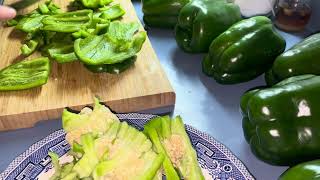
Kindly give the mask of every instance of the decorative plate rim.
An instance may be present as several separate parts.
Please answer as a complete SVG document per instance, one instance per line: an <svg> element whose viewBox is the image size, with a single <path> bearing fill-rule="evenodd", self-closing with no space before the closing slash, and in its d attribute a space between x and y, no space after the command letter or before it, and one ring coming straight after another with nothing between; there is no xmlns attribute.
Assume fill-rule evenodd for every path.
<svg viewBox="0 0 320 180"><path fill-rule="evenodd" d="M244 164L237 156L233 154L231 150L219 141L215 139L207 133L201 131L190 125L186 124L185 125L187 130L202 137L204 140L213 145L218 149L220 149L223 154L230 159L230 160L246 179L250 180L254 180L255 179L248 169ZM56 139L53 139L62 133L64 133L64 129L58 129L60 130L56 130L48 135L44 138L34 143L26 150L19 155L11 161L7 168L0 174L0 179L4 179L8 177L11 173L13 171L27 158L37 150L43 147L42 144L45 144L54 140ZM157 117L157 115L138 113L128 113L126 114L122 113L118 113L120 114L116 114L119 118L120 119L125 119L129 117L130 117L130 120L139 119L141 119L148 120L152 118Z"/></svg>

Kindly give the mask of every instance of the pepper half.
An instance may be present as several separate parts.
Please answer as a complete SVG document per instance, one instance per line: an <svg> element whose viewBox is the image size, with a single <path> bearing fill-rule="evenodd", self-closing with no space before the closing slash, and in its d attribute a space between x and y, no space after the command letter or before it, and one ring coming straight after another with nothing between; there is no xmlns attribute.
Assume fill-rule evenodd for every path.
<svg viewBox="0 0 320 180"><path fill-rule="evenodd" d="M265 78L268 85L272 85L284 79L294 76L306 74L313 74L320 75L320 61L318 57L320 57L320 33L318 33L309 37L301 42L297 44L290 49L284 53L277 57L271 69L266 74Z"/></svg>
<svg viewBox="0 0 320 180"><path fill-rule="evenodd" d="M273 28L271 20L263 16L259 16L244 20L243 20L232 26L213 41L210 47L209 53L202 62L202 67L203 71L206 75L211 76L219 83L224 84L232 84L244 82L254 79L268 70L272 65L276 57L285 50L286 42Z"/></svg>
<svg viewBox="0 0 320 180"><path fill-rule="evenodd" d="M252 90L244 94L241 99L241 107L243 118L243 129L246 140L249 144L254 155L260 159L270 164L277 165L289 166L306 161L320 158L320 143L319 139L320 135L320 112L319 108L320 104L320 76L308 75L303 75L286 79L270 88Z"/></svg>
<svg viewBox="0 0 320 180"><path fill-rule="evenodd" d="M239 7L232 3L228 3L224 0L193 0L182 8L179 15L177 24L175 30L175 34L176 40L178 44L184 51L193 53L208 52L209 47L211 42L223 32L229 28L232 25L242 19Z"/></svg>

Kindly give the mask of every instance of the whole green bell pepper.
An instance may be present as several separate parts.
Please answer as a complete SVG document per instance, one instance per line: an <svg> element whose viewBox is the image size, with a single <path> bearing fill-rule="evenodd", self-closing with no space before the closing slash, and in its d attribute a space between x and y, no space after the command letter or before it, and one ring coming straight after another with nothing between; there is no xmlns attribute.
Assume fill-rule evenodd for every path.
<svg viewBox="0 0 320 180"><path fill-rule="evenodd" d="M176 25L178 16L181 8L189 2L191 0L142 0L142 10L144 14L143 18L144 22L147 26L153 27L168 28L172 28Z"/></svg>
<svg viewBox="0 0 320 180"><path fill-rule="evenodd" d="M299 164L291 168L286 171L280 176L278 180L320 180L320 160L313 160L315 161L311 161Z"/></svg>
<svg viewBox="0 0 320 180"><path fill-rule="evenodd" d="M320 57L320 33L318 33L309 37L301 42L297 44L290 49L284 53L277 57L270 71L267 72L265 78L268 85L274 84L284 79L294 76L306 74L313 74L320 75L320 60L316 57Z"/></svg>
<svg viewBox="0 0 320 180"><path fill-rule="evenodd" d="M272 65L276 57L284 51L286 45L285 40L274 30L270 19L263 16L259 16L241 21L231 27L213 41L210 47L209 53L202 62L203 71L206 75L211 76L219 83L224 84L232 84L239 83L251 80L266 72Z"/></svg>
<svg viewBox="0 0 320 180"><path fill-rule="evenodd" d="M255 89L244 94L241 99L241 108L243 116L243 129L246 140L250 145L253 153L260 159L268 163L275 165L279 165L290 166L302 162L315 159L320 158L320 120L320 100L320 76L310 75L303 75L289 78L284 80L270 88L262 89Z"/></svg>
<svg viewBox="0 0 320 180"><path fill-rule="evenodd" d="M209 47L212 41L232 25L242 19L239 7L232 3L228 3L224 0L193 0L182 8L179 15L177 24L175 30L175 34L176 40L178 44L184 51L193 53L208 52Z"/></svg>

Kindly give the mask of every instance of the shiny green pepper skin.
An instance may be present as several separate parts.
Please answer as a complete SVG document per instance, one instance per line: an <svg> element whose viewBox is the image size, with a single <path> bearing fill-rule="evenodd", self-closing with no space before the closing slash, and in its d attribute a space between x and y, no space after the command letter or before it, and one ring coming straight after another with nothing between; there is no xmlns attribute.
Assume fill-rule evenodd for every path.
<svg viewBox="0 0 320 180"><path fill-rule="evenodd" d="M179 15L177 24L175 30L175 35L177 43L185 52L195 53L208 52L209 47L212 41L232 25L237 22L241 20L241 14L238 6L232 3L227 3L223 0L193 0L182 8Z"/></svg>
<svg viewBox="0 0 320 180"><path fill-rule="evenodd" d="M294 76L306 74L313 74L320 75L320 61L318 57L320 57L320 33L318 33L309 37L301 42L297 44L287 51L282 54L278 57L276 59L270 71L266 74L265 78L268 85L272 85L284 79Z"/></svg>
<svg viewBox="0 0 320 180"><path fill-rule="evenodd" d="M270 19L263 16L258 16L241 21L231 27L213 41L210 47L209 53L205 58L202 63L203 72L207 75L213 77L218 83L225 84L233 84L245 82L254 79L268 70L272 65L276 57L285 50L286 42L274 29Z"/></svg>
<svg viewBox="0 0 320 180"><path fill-rule="evenodd" d="M313 160L315 161L311 161L300 164L293 167L284 172L279 178L278 180L320 180L320 160Z"/></svg>
<svg viewBox="0 0 320 180"><path fill-rule="evenodd" d="M243 129L246 141L248 142L254 155L258 158L270 164L274 165L291 166L303 162L320 158L320 120L320 100L320 76L310 75L302 75L289 78L284 80L270 88L252 90L244 94L241 99L241 109L243 116Z"/></svg>
<svg viewBox="0 0 320 180"><path fill-rule="evenodd" d="M142 10L144 14L143 19L145 24L150 27L169 28L174 28L177 22L178 16L181 8L189 2L189 0L142 0Z"/></svg>

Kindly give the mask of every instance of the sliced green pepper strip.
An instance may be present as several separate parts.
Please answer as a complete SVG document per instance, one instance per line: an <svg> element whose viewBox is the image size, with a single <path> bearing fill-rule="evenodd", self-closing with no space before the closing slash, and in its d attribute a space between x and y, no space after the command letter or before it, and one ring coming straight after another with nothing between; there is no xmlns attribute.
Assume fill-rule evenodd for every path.
<svg viewBox="0 0 320 180"><path fill-rule="evenodd" d="M31 14L31 15L24 17L20 20L16 26L16 29L29 33L34 33L39 30L42 26L42 25L41 21L47 16L45 15L35 14Z"/></svg>
<svg viewBox="0 0 320 180"><path fill-rule="evenodd" d="M34 40L32 40L28 41L25 45L24 43L21 48L21 53L26 56L28 56L34 52L38 46L39 42L38 42Z"/></svg>
<svg viewBox="0 0 320 180"><path fill-rule="evenodd" d="M130 68L135 62L136 60L136 56L134 56L122 62L114 64L107 64L98 66L92 65L85 65L86 68L90 71L96 73L106 73L115 74L119 74Z"/></svg>
<svg viewBox="0 0 320 180"><path fill-rule="evenodd" d="M45 4L39 4L38 8L42 15L43 14L48 14L50 11L47 5Z"/></svg>
<svg viewBox="0 0 320 180"><path fill-rule="evenodd" d="M13 19L11 19L6 22L7 26L11 27L12 26L16 26L22 18L26 17L22 15L18 15Z"/></svg>
<svg viewBox="0 0 320 180"><path fill-rule="evenodd" d="M115 19L122 17L125 13L125 11L121 6L120 4L115 4L117 5L114 5L110 7L104 7L99 9L101 12L102 10L101 18L112 20Z"/></svg>
<svg viewBox="0 0 320 180"><path fill-rule="evenodd" d="M25 60L15 64L9 66L5 68L0 71L0 91L22 90L40 86L46 83L48 79L50 71L50 62L48 58L36 58L38 59L29 60Z"/></svg>
<svg viewBox="0 0 320 180"><path fill-rule="evenodd" d="M82 4L87 8L89 8L96 9L96 8L104 6L109 4L113 1L111 0L81 0Z"/></svg>
<svg viewBox="0 0 320 180"><path fill-rule="evenodd" d="M74 52L74 49L73 44L66 45L65 43L52 43L50 46L49 50L48 48L48 53L50 56L52 58L59 63L65 63L72 62L77 60L77 58Z"/></svg>
<svg viewBox="0 0 320 180"><path fill-rule="evenodd" d="M92 20L93 12L92 10L80 10L78 11L69 12L65 13L62 13L50 16L47 17L42 20L43 25L42 30L59 32L70 33L78 31L87 27L91 24Z"/></svg>
<svg viewBox="0 0 320 180"><path fill-rule="evenodd" d="M84 39L76 39L74 46L75 52L79 59L84 63L88 65L94 65L113 64L121 62L133 56L140 51L144 42L146 38L146 32L139 32L134 34L138 28L134 23L127 23L129 24L122 23L122 25L116 26L113 21L110 25L109 30L105 35L95 36L90 36ZM113 28L114 24L117 28Z"/></svg>

